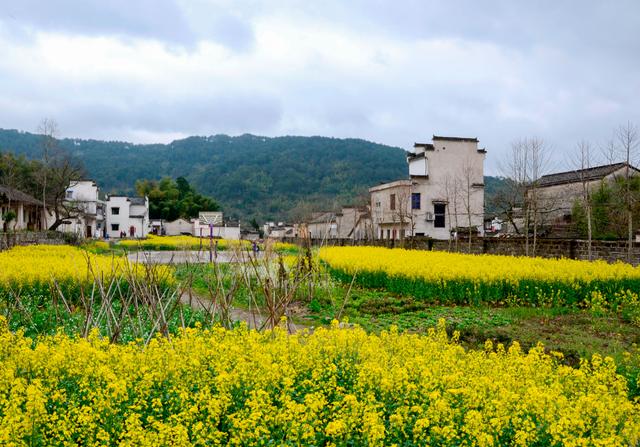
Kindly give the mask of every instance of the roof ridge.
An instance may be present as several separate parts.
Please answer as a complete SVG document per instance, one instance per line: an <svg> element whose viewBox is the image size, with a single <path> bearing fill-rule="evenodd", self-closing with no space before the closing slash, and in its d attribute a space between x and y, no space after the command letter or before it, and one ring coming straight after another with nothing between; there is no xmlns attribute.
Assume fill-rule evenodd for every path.
<svg viewBox="0 0 640 447"><path fill-rule="evenodd" d="M618 166L624 166L628 163L624 162L619 162L615 163L603 165L600 165L587 168L579 169L557 172L549 174L546 174L540 177L540 178L552 176L556 175L560 175L572 173L576 173L582 171L588 171L596 169L613 167ZM635 169L630 163L629 166Z"/></svg>

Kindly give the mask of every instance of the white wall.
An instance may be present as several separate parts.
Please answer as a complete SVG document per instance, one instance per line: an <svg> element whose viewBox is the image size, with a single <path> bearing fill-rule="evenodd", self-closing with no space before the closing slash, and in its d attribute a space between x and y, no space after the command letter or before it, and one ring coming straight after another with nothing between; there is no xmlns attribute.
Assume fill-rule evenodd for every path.
<svg viewBox="0 0 640 447"><path fill-rule="evenodd" d="M178 219L171 222L164 222L165 235L170 236L180 235L186 233L194 235L194 222L183 219Z"/></svg>
<svg viewBox="0 0 640 447"><path fill-rule="evenodd" d="M120 232L123 231L128 235L129 229L129 224L130 202L127 197L119 196L109 196L106 202L106 207L105 211L106 219L106 232L110 238L120 238ZM114 214L114 208L118 208L118 214Z"/></svg>
<svg viewBox="0 0 640 447"><path fill-rule="evenodd" d="M195 219L193 226L193 235L197 237L209 237L212 231L213 237L218 238L234 240L239 240L241 236L240 235L240 226L235 226L217 225L213 227L213 230L210 230L209 225L204 225L200 223L199 219Z"/></svg>
<svg viewBox="0 0 640 447"><path fill-rule="evenodd" d="M396 240L402 236L421 235L444 240L449 239L452 228L456 226L465 227L469 226L469 216L472 226L483 232L484 206L484 176L483 169L485 153L478 150L478 143L474 141L458 141L434 139L432 151L417 147L417 153L424 153L424 158L408 159L410 172L416 174L409 180L402 180L370 188L372 221L376 238L393 238L394 230ZM445 203L445 218L444 227L435 227L435 203ZM419 209L412 209L412 197L413 193L420 194ZM394 193L396 197L396 209L392 211L390 197Z"/></svg>
<svg viewBox="0 0 640 447"><path fill-rule="evenodd" d="M102 226L104 219L98 196L99 190L95 182L90 180L72 181L67 189L66 200L82 211L77 218L69 219L70 223L61 225L59 229L64 232L72 232L85 237L89 234L93 237L101 237L103 232Z"/></svg>

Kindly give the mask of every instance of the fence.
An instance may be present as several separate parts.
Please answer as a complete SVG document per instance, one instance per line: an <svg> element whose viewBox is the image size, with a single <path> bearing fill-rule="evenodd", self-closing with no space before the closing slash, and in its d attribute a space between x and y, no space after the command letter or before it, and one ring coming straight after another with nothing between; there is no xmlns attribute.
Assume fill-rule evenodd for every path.
<svg viewBox="0 0 640 447"><path fill-rule="evenodd" d="M526 242L524 238L472 238L470 245L468 239L460 239L456 241L438 240L422 237L407 238L403 241L395 240L367 240L333 239L324 240L316 239L310 240L313 246L347 246L358 245L379 246L391 248L408 248L424 250L432 250L479 254L493 254L517 256L526 256ZM581 260L588 260L588 241L573 239L537 239L535 255L539 257L550 258L565 258ZM628 246L626 241L599 241L592 241L592 260L604 260L608 262L629 262L634 265L640 265L640 243L634 242L632 246L632 252L630 260L628 260ZM303 245L309 242L298 238L287 238L283 241ZM529 253L532 254L532 240L529 240L530 246Z"/></svg>

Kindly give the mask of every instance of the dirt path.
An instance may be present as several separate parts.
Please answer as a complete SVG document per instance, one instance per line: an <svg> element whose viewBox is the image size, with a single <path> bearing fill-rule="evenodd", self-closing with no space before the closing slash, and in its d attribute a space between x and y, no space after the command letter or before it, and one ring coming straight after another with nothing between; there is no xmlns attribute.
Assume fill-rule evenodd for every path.
<svg viewBox="0 0 640 447"><path fill-rule="evenodd" d="M211 262L212 255L207 251L139 251L128 254L128 259L137 262L150 262L156 264L172 264L195 263L206 263ZM222 263L245 262L249 259L250 254L244 251L219 251L214 261ZM260 251L257 256L260 258L264 255Z"/></svg>
<svg viewBox="0 0 640 447"><path fill-rule="evenodd" d="M266 311L257 309L253 310L249 310L233 306L230 310L230 317L232 321L245 321L250 329L260 329L267 319L267 315ZM200 310L213 311L213 307L211 301L206 297L201 296L192 291L191 294L185 292L181 297L181 302L190 306L195 309ZM289 333L293 333L303 329L313 329L313 325L298 321L295 322L288 320Z"/></svg>

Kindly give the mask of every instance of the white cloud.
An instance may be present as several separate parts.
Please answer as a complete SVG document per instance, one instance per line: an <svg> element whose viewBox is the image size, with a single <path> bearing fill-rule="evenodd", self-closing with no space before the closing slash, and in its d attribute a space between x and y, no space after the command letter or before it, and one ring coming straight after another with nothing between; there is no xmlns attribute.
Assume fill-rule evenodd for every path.
<svg viewBox="0 0 640 447"><path fill-rule="evenodd" d="M535 134L554 142L554 147L568 147L581 138L601 140L614 126L629 119L639 122L640 62L631 56L639 47L637 5L630 1L628 15L615 15L597 2L585 3L579 13L560 5L542 14L536 8L484 5L469 2L457 9L439 2L321 2L273 2L249 1L173 1L109 2L60 1L57 6L39 9L29 0L0 14L0 126L33 130L43 116L57 117L64 135L134 140L138 142L164 141L189 134L241 133L322 135L363 138L406 147L435 133L478 136L490 151L488 166L490 171L513 138ZM620 33L604 32L615 27Z"/></svg>

